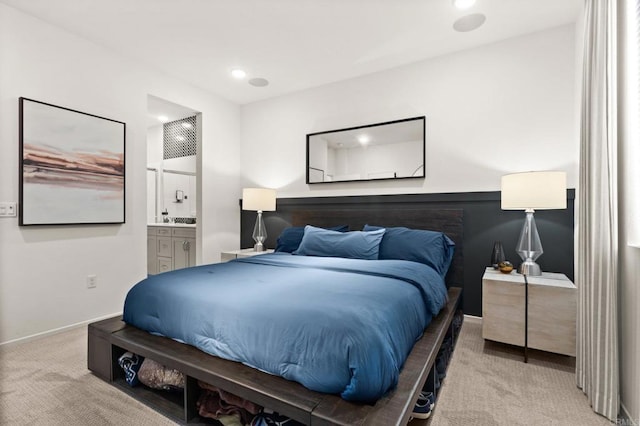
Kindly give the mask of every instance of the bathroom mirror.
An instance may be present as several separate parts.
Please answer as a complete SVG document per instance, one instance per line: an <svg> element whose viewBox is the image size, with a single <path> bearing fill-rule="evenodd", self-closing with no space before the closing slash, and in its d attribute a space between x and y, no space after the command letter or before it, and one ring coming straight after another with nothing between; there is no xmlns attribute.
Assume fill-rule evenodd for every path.
<svg viewBox="0 0 640 426"><path fill-rule="evenodd" d="M308 184L389 179L425 178L425 116L342 129L307 134L307 169L306 180Z"/></svg>

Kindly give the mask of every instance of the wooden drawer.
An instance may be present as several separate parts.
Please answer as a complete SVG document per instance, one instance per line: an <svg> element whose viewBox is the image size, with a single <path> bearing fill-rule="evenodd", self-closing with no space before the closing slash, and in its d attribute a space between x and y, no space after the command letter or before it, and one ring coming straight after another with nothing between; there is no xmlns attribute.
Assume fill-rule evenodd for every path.
<svg viewBox="0 0 640 426"><path fill-rule="evenodd" d="M160 237L160 235L157 239L157 256L172 258L172 239L169 237Z"/></svg>
<svg viewBox="0 0 640 426"><path fill-rule="evenodd" d="M482 310L483 338L514 345L524 346L524 284L508 283L485 279L483 282L483 308Z"/></svg>
<svg viewBox="0 0 640 426"><path fill-rule="evenodd" d="M169 236L169 238L172 234L172 228L168 227L158 227L157 230L157 235L160 236Z"/></svg>
<svg viewBox="0 0 640 426"><path fill-rule="evenodd" d="M147 241L147 274L158 274L157 263L157 236L148 234Z"/></svg>
<svg viewBox="0 0 640 426"><path fill-rule="evenodd" d="M164 272L171 271L173 268L172 263L172 259L171 258L159 257L158 260L158 273L162 273Z"/></svg>
<svg viewBox="0 0 640 426"><path fill-rule="evenodd" d="M576 305L577 293L576 289L545 286L529 285L529 346L533 348L572 356L576 356L576 323L577 309Z"/></svg>
<svg viewBox="0 0 640 426"><path fill-rule="evenodd" d="M176 237L189 238L196 238L195 228L187 228L175 227L177 228L172 228L172 236Z"/></svg>

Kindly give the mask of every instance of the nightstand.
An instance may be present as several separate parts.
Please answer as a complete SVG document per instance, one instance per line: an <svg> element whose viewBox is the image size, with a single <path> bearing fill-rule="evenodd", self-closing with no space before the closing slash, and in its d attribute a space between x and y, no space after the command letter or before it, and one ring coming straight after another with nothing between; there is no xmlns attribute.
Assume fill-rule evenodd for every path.
<svg viewBox="0 0 640 426"><path fill-rule="evenodd" d="M272 249L268 249L264 251L260 252L256 252L253 248L247 248L249 249L244 249L228 251L223 251L221 254L221 261L224 262L238 258L243 258L265 254L272 253L275 251Z"/></svg>
<svg viewBox="0 0 640 426"><path fill-rule="evenodd" d="M577 288L564 274L554 273L544 273L540 276L528 276L529 289L528 320L528 348L536 349L572 356L576 355L576 320ZM487 268L482 279L482 306L483 338L494 341L520 346L524 346L525 304L525 292L524 277L514 271L509 274L505 274L491 268Z"/></svg>

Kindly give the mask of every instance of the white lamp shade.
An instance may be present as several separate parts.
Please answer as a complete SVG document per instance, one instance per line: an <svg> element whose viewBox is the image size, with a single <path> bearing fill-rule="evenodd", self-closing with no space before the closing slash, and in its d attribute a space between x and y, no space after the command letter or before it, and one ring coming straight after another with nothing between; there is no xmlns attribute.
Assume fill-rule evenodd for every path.
<svg viewBox="0 0 640 426"><path fill-rule="evenodd" d="M557 171L541 171L537 172L530 172L510 174L502 177L501 188L501 208L504 210L524 210L531 209L535 210L554 209L566 209L566 173Z"/></svg>
<svg viewBox="0 0 640 426"><path fill-rule="evenodd" d="M252 211L276 211L276 189L258 188L244 188L242 195L242 209Z"/></svg>

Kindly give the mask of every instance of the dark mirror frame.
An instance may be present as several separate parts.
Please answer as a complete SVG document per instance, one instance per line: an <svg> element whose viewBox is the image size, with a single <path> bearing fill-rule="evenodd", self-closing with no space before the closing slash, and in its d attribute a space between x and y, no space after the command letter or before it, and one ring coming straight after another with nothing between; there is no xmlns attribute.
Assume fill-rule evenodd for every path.
<svg viewBox="0 0 640 426"><path fill-rule="evenodd" d="M426 117L422 116L409 118L353 127L339 129L312 133L306 134L306 184L328 184L335 183L358 182L385 180L414 179L424 179L426 175L425 166L426 168ZM326 134L344 132L370 128L412 121L418 121L422 119L422 174L418 176L413 176L391 177L364 179L342 180L315 182L310 182L310 137Z"/></svg>

